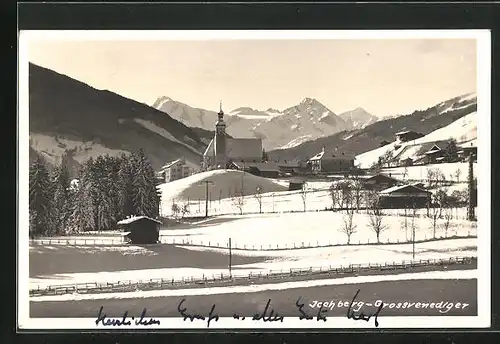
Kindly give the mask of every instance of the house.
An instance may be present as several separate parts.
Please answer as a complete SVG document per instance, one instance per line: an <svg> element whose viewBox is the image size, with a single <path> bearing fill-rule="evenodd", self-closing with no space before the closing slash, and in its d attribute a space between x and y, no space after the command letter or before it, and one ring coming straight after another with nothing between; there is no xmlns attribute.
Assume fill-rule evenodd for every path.
<svg viewBox="0 0 500 344"><path fill-rule="evenodd" d="M305 184L305 181L301 180L297 180L295 179L289 181L289 191L291 191L302 190Z"/></svg>
<svg viewBox="0 0 500 344"><path fill-rule="evenodd" d="M418 139L419 138L424 136L423 134L413 131L403 131L395 133L396 140L399 142L406 142Z"/></svg>
<svg viewBox="0 0 500 344"><path fill-rule="evenodd" d="M432 193L422 188L415 185L397 185L381 191L378 194L378 200L381 208L426 208L430 201L431 195Z"/></svg>
<svg viewBox="0 0 500 344"><path fill-rule="evenodd" d="M208 145L203 155L203 168L204 170L228 168L232 162L250 162L257 163L262 161L262 140L259 138L231 138L226 133L226 125L223 119L224 113L221 108L218 114L218 120L215 126L215 133L213 138Z"/></svg>
<svg viewBox="0 0 500 344"><path fill-rule="evenodd" d="M277 164L272 162L259 163L231 162L228 168L234 169L241 170L249 173L254 175L269 178L277 178L280 174L280 170Z"/></svg>
<svg viewBox="0 0 500 344"><path fill-rule="evenodd" d="M186 161L184 158L180 158L171 162L167 164L162 167L159 173L166 183L183 178L187 177L193 174L197 169L196 165Z"/></svg>
<svg viewBox="0 0 500 344"><path fill-rule="evenodd" d="M282 161L277 161L276 163L280 171L281 176L282 175L295 175L301 173L307 172L307 171L309 167L305 162L298 160L292 160L290 161L284 160Z"/></svg>
<svg viewBox="0 0 500 344"><path fill-rule="evenodd" d="M390 176L388 176L384 174L377 174L375 175L367 178L363 180L363 187L368 190L382 190L387 189L394 186L402 184L402 181L401 181Z"/></svg>
<svg viewBox="0 0 500 344"><path fill-rule="evenodd" d="M411 166L415 163L414 162L412 158L408 157L408 158L401 160L401 164L404 166Z"/></svg>
<svg viewBox="0 0 500 344"><path fill-rule="evenodd" d="M159 238L159 227L162 223L161 221L145 216L133 216L120 221L117 224L122 228L124 232L123 234L130 243L137 244L150 244L157 243Z"/></svg>
<svg viewBox="0 0 500 344"><path fill-rule="evenodd" d="M332 153L327 153L323 147L322 151L317 154L308 160L308 164L310 164L312 173L317 173L347 172L354 168L354 155L343 153L345 152L339 153L338 152Z"/></svg>
<svg viewBox="0 0 500 344"><path fill-rule="evenodd" d="M476 140L471 141L473 142L469 142L459 145L458 149L459 149L457 153L458 155L459 160L464 161L468 161L469 156L472 154L472 156L473 162L477 162L477 147Z"/></svg>

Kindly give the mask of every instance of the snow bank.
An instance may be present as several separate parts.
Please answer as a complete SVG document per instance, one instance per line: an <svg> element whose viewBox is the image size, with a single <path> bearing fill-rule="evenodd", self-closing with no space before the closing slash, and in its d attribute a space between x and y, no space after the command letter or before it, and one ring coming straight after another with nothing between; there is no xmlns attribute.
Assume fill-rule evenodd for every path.
<svg viewBox="0 0 500 344"><path fill-rule="evenodd" d="M260 177L244 172L236 170L214 170L200 173L168 183L161 184L159 187L162 193L162 213L170 210L173 201L188 200L205 200L206 194L206 187L204 182L209 181L213 183L209 185L209 199L216 200L230 197L243 188L245 194L253 194L259 185L263 193L275 192L288 190L288 188L267 178Z"/></svg>

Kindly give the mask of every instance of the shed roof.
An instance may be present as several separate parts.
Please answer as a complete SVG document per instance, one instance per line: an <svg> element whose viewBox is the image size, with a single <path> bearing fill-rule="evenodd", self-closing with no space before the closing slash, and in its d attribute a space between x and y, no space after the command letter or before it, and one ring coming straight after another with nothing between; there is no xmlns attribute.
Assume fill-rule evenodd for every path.
<svg viewBox="0 0 500 344"><path fill-rule="evenodd" d="M157 223L160 224L162 224L162 222L156 219L151 218L146 216L133 216L128 218L127 218L117 222L118 225L129 224L137 221L142 219L146 219Z"/></svg>
<svg viewBox="0 0 500 344"><path fill-rule="evenodd" d="M420 192L429 193L430 195L430 192L415 185L411 184L410 185L406 184L407 185L394 186L384 190L380 191L379 194L389 194L397 191L401 191L407 189L412 189L416 190Z"/></svg>
<svg viewBox="0 0 500 344"><path fill-rule="evenodd" d="M387 175L382 173L380 173L375 175L367 177L366 177L365 181L368 181L373 179L382 178L388 179L392 180L396 182L401 182L400 180Z"/></svg>

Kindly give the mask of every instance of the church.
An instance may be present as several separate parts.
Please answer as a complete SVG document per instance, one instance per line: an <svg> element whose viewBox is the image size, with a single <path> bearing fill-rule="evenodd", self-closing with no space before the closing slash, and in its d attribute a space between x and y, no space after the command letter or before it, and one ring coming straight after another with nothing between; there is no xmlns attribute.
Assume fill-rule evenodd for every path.
<svg viewBox="0 0 500 344"><path fill-rule="evenodd" d="M258 163L262 161L262 140L259 138L230 138L226 133L226 125L224 121L224 113L222 110L222 103L218 115L218 120L215 125L215 132L214 137L210 142L203 155L203 170L221 169L225 169L233 162Z"/></svg>

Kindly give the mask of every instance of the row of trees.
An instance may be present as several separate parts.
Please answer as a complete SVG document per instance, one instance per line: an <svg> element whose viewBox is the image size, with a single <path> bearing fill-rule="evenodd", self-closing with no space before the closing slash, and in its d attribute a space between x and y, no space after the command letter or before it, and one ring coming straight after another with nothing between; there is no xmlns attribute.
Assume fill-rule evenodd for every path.
<svg viewBox="0 0 500 344"><path fill-rule="evenodd" d="M65 164L61 163L50 173L44 160L40 156L30 165L29 190L30 232L31 237L61 235L73 232L109 230L115 228L118 220L134 215L142 215L154 218L159 217L159 208L160 196L156 188L154 171L143 150L115 157L107 155L90 158L83 163L79 172L78 179L71 181L69 172Z"/></svg>

